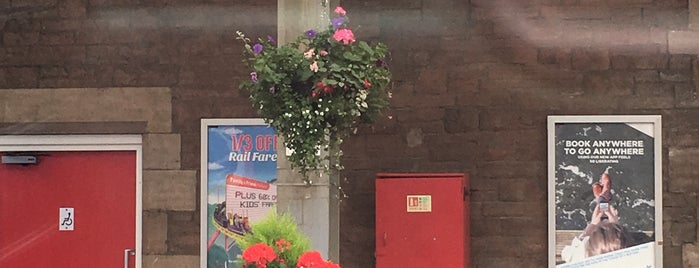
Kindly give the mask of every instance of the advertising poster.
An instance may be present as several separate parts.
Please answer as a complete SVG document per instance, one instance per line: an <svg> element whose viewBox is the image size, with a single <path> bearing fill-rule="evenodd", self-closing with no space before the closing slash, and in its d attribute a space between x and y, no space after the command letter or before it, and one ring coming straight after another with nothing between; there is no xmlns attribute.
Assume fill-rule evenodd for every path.
<svg viewBox="0 0 699 268"><path fill-rule="evenodd" d="M268 215L276 203L277 193L276 183L277 175L277 137L273 128L267 125L260 119L203 119L202 124L202 153L201 178L202 184L201 257L201 267L218 268L237 267L236 261L242 252L235 243L233 237L243 235L251 231L250 225Z"/></svg>
<svg viewBox="0 0 699 268"><path fill-rule="evenodd" d="M661 267L662 263L661 133L660 116L548 116L549 218L549 267L566 268L589 267L640 267L644 268Z"/></svg>

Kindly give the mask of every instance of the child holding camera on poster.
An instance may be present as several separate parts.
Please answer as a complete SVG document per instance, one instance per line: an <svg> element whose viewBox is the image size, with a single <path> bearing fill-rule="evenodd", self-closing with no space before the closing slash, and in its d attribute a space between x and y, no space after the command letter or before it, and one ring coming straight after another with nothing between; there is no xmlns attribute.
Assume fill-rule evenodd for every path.
<svg viewBox="0 0 699 268"><path fill-rule="evenodd" d="M630 239L624 227L619 224L618 219L618 211L608 203L612 200L611 187L611 180L607 168L601 177L599 182L594 183L592 186L593 194L595 198L592 202L595 205L590 222L579 236L573 239L571 245L565 246L561 254L562 258L567 262L572 262L581 260L590 257L624 248L629 245Z"/></svg>

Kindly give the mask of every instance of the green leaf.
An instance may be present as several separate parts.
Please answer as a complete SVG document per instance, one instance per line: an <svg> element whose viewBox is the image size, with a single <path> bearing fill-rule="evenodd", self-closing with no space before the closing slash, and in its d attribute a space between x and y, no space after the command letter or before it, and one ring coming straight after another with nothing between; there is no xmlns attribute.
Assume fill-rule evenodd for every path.
<svg viewBox="0 0 699 268"><path fill-rule="evenodd" d="M352 61L360 61L361 59L362 58L358 57L354 54L350 52L344 52L343 55L343 57Z"/></svg>
<svg viewBox="0 0 699 268"><path fill-rule="evenodd" d="M369 53L371 53L373 52L370 46L364 41L362 41L358 42L359 49L360 48Z"/></svg>

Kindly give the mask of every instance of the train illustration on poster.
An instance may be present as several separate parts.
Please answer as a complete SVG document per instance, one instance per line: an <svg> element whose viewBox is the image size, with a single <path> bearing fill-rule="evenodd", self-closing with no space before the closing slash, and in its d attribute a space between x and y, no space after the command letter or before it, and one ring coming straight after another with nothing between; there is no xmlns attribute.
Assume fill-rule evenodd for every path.
<svg viewBox="0 0 699 268"><path fill-rule="evenodd" d="M252 232L251 224L265 217L276 205L277 194L276 181L277 155L276 151L277 137L274 129L265 124L260 120L223 120L212 120L202 121L202 146L207 146L202 150L206 171L202 173L202 194L205 198L206 214L202 213L202 232L206 241L202 243L202 266L213 268L237 267L236 261L242 252L235 242L234 237Z"/></svg>
<svg viewBox="0 0 699 268"><path fill-rule="evenodd" d="M549 117L549 251L550 266L563 268L578 267L611 267L617 263L626 265L634 264L638 267L657 267L661 254L657 250L662 243L661 227L660 144L660 118L655 116L631 117L563 117Z"/></svg>

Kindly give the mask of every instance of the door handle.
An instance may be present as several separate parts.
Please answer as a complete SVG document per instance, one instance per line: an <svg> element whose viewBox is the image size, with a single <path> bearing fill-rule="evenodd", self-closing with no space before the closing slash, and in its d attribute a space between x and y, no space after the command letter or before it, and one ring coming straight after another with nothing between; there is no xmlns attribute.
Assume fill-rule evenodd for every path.
<svg viewBox="0 0 699 268"><path fill-rule="evenodd" d="M124 268L129 268L129 256L135 255L135 249L125 249L124 252Z"/></svg>

